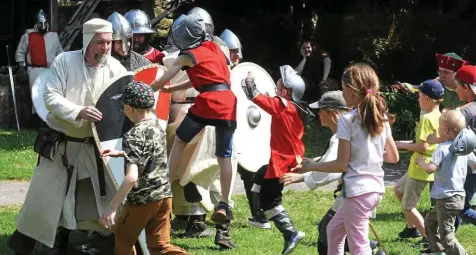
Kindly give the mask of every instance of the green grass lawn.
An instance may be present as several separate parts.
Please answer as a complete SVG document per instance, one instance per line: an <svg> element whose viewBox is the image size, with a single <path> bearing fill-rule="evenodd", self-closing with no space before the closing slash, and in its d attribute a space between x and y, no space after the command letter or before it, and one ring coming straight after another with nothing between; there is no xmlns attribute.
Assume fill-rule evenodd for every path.
<svg viewBox="0 0 476 255"><path fill-rule="evenodd" d="M278 230L273 226L272 230L262 230L248 227L246 220L249 215L249 211L245 195L234 196L236 203L234 213L235 219L232 224L232 239L239 244L239 248L229 251L219 251L213 243L213 237L200 239L181 238L173 237L172 242L184 248L192 254L197 255L228 254L244 255L259 254L280 254L282 247L282 237ZM316 224L329 208L333 201L332 193L328 191L302 192L288 191L284 197L284 205L290 214L297 228L305 232L306 236L305 240L298 246L293 254L298 255L304 255L317 254L316 248L317 233ZM378 210L377 219L373 222L383 242L390 254L418 254L419 249L412 246L420 239L403 240L397 237L398 232L404 227L404 219L399 206L390 189L387 189L386 195ZM14 230L15 220L19 207L0 207L0 254L10 254L6 245L7 236ZM474 240L476 233L476 227L469 225L462 225L456 236L470 254L476 254L476 244ZM424 200L420 207L420 211L427 211L429 207L428 191L426 191Z"/></svg>
<svg viewBox="0 0 476 255"><path fill-rule="evenodd" d="M10 131L0 130L0 181L5 180L28 180L31 178L37 158L37 154L33 150L33 145L36 137L36 133L31 131Z"/></svg>

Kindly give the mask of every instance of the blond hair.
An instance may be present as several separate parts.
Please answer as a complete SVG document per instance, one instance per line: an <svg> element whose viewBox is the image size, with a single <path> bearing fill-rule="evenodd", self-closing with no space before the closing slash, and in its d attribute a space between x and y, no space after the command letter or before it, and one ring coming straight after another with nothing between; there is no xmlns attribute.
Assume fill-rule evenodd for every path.
<svg viewBox="0 0 476 255"><path fill-rule="evenodd" d="M451 133L456 134L457 134L466 127L466 120L463 114L458 110L448 110L444 112L443 112L440 117L445 125Z"/></svg>
<svg viewBox="0 0 476 255"><path fill-rule="evenodd" d="M373 68L365 64L360 63L358 64L354 64L346 68L342 77L342 82L343 86L347 86L363 99L357 106L359 116L364 126L372 137L379 135L384 129L384 122L393 122L395 118L393 115L389 114L387 104L384 98L380 95L379 90L380 85L378 77Z"/></svg>

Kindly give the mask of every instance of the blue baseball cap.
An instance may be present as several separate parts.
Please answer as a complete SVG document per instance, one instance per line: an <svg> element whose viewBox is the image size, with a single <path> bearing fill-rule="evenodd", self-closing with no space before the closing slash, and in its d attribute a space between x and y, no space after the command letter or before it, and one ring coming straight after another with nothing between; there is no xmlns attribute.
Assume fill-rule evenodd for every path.
<svg viewBox="0 0 476 255"><path fill-rule="evenodd" d="M424 94L431 98L431 99L438 100L442 99L444 95L444 88L442 84L437 80L435 79L430 79L432 80L427 80L425 81L421 84L420 85L418 89Z"/></svg>

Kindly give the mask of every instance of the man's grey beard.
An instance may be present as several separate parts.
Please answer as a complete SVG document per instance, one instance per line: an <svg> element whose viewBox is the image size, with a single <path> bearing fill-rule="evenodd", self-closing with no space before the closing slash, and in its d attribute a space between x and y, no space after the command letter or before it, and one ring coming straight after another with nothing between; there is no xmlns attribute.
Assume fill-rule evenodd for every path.
<svg viewBox="0 0 476 255"><path fill-rule="evenodd" d="M102 62L106 61L107 56L107 52L106 54L94 54L94 60L98 63L104 63Z"/></svg>

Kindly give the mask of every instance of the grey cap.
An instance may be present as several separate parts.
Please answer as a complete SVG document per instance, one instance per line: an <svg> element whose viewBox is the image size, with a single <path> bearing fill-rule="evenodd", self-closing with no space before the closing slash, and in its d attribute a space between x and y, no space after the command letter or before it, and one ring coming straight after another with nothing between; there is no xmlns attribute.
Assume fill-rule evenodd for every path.
<svg viewBox="0 0 476 255"><path fill-rule="evenodd" d="M348 110L351 108L347 107L346 102L343 96L343 92L341 91L331 91L323 94L319 101L313 103L309 105L309 108L314 109L323 109L327 108L336 109Z"/></svg>
<svg viewBox="0 0 476 255"><path fill-rule="evenodd" d="M461 130L457 137L455 139L452 143L449 149L451 153L457 156L460 156L467 155L475 150L476 146L476 137L475 133L471 130L467 128Z"/></svg>

